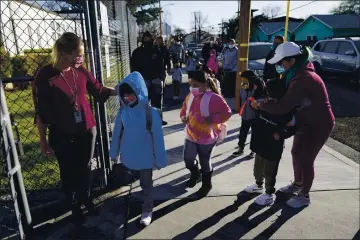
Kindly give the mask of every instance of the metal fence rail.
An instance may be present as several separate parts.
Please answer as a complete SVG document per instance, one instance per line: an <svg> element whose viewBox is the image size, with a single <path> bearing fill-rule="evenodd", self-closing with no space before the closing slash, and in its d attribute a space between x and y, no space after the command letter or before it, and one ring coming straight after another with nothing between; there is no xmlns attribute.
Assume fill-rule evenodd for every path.
<svg viewBox="0 0 360 240"><path fill-rule="evenodd" d="M31 87L33 77L38 69L50 63L51 55L51 48L56 40L65 32L74 32L84 40L86 65L87 69L91 70L95 76L99 76L100 71L104 85L114 86L125 76L130 72L130 54L137 47L136 39L137 29L136 20L127 9L125 1L112 0L108 1L83 0L71 1L6 1L0 1L0 76L4 81L5 96L7 101L16 145L22 170L25 187L30 208L37 208L43 204L61 199L59 168L55 158L42 156L40 150L38 132L34 122L34 110ZM15 215L13 204L10 200L11 192L9 186L9 177L5 174L6 166L2 160L0 166L1 173L0 178L0 239L4 235L15 232L19 233L18 229L1 214L6 211L8 216ZM98 124L98 132L102 129L101 125L106 124L109 131L102 134L111 134L114 118L119 105L117 98L112 98L106 104L106 108L101 109L95 102L93 106ZM105 145L99 136L93 164L93 169L100 168L100 174L96 174L92 184L93 189L103 188L106 184L107 171L103 171L108 159L99 159L103 156L101 147ZM101 55L100 64L96 65L96 44L91 44L92 35L95 31L94 25L89 23L94 16L89 9L90 3L97 6L97 26L100 33L100 45ZM4 229L13 229L13 231L8 231Z"/></svg>

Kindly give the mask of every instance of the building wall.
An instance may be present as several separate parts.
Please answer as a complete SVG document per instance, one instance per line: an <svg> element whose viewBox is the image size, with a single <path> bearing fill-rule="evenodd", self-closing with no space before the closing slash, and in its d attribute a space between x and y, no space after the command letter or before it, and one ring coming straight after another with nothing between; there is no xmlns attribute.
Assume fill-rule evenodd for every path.
<svg viewBox="0 0 360 240"><path fill-rule="evenodd" d="M257 27L254 34L250 37L250 41L253 42L268 42L269 40L268 36L258 27Z"/></svg>
<svg viewBox="0 0 360 240"><path fill-rule="evenodd" d="M81 25L72 20L67 20L54 13L43 10L15 1L0 1L2 13L1 16L1 25L5 48L10 54L10 56L21 54L27 49L51 48L56 40L65 32L73 32L81 36Z"/></svg>
<svg viewBox="0 0 360 240"><path fill-rule="evenodd" d="M311 17L306 20L307 21L297 28L293 34L295 35L295 41L306 41L308 36L316 36L318 41L319 40L324 39L324 38L333 36L334 34L332 29L325 25L321 22L317 20L312 17Z"/></svg>
<svg viewBox="0 0 360 240"><path fill-rule="evenodd" d="M278 35L285 37L285 30L283 29L280 30L270 35L270 41L272 42L274 40L275 36L279 36ZM290 37L291 35L290 31L288 31L287 40L288 41L290 41Z"/></svg>

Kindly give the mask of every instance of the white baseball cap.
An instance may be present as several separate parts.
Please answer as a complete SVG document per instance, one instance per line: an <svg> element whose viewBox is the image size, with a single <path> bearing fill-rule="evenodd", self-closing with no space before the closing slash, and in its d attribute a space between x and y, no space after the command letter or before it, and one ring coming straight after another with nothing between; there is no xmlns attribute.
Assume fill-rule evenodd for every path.
<svg viewBox="0 0 360 240"><path fill-rule="evenodd" d="M286 57L295 56L299 54L301 54L300 47L301 46L299 46L293 42L286 42L281 44L276 48L274 57L269 60L268 61L269 64L275 64L279 62L281 60Z"/></svg>

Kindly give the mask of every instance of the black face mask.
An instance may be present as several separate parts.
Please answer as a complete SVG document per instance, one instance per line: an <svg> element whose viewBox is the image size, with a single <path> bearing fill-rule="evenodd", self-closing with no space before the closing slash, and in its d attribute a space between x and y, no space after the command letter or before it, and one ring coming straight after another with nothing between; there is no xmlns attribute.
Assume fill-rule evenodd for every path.
<svg viewBox="0 0 360 240"><path fill-rule="evenodd" d="M144 47L149 47L153 45L154 44L150 41L144 41L143 43Z"/></svg>

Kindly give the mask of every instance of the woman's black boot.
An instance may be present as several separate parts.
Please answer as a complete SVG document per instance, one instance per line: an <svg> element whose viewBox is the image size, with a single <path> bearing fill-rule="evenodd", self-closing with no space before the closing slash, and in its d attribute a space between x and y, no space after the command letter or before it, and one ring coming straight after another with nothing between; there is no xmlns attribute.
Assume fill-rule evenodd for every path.
<svg viewBox="0 0 360 240"><path fill-rule="evenodd" d="M197 191L196 195L200 198L206 197L208 193L209 193L212 188L212 184L211 180L213 171L209 172L202 172L202 184L201 188Z"/></svg>
<svg viewBox="0 0 360 240"><path fill-rule="evenodd" d="M190 179L187 181L186 186L190 188L193 188L198 182L200 178L200 171L198 165L195 165L193 168L189 169L191 174Z"/></svg>

